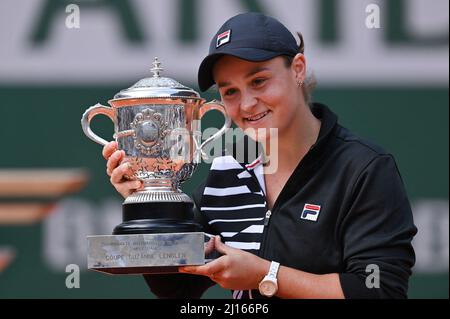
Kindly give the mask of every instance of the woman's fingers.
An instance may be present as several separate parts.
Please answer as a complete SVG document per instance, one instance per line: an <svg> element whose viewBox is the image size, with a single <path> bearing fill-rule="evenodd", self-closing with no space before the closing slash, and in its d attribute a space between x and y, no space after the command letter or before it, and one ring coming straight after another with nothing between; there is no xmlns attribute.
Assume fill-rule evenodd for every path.
<svg viewBox="0 0 450 319"><path fill-rule="evenodd" d="M109 158L107 162L107 173L110 177L111 176L114 169L118 167L120 163L123 159L125 155L124 151L122 150L118 151L115 151Z"/></svg>
<svg viewBox="0 0 450 319"><path fill-rule="evenodd" d="M117 191L125 198L132 194L133 193L137 190L141 188L142 188L143 183L139 180L135 180L133 181L128 181L117 184L114 185Z"/></svg>
<svg viewBox="0 0 450 319"><path fill-rule="evenodd" d="M207 243L205 243L204 247L205 251L205 255L208 255L214 251L214 246L215 240L213 236L212 239L211 237Z"/></svg>
<svg viewBox="0 0 450 319"><path fill-rule="evenodd" d="M125 175L129 176L133 176L133 172L129 163L123 163L116 168L112 170L110 181L115 187L115 184L123 183L126 180Z"/></svg>
<svg viewBox="0 0 450 319"><path fill-rule="evenodd" d="M126 176L134 176L131 167L129 163L121 163L125 157L125 152L122 150L118 150L117 142L113 141L105 145L102 151L102 155L107 161L106 167L107 165L106 173L110 176L110 180L113 185L116 189L122 196L126 198L135 191L143 187L142 181L135 179L132 180Z"/></svg>
<svg viewBox="0 0 450 319"><path fill-rule="evenodd" d="M103 147L102 154L104 158L108 161L107 164L107 172L108 176L111 176L113 170L118 166L124 155L124 151L118 151L118 146L116 141L111 141Z"/></svg>
<svg viewBox="0 0 450 319"><path fill-rule="evenodd" d="M135 191L142 188L143 184L141 180L130 180L125 176L133 176L133 172L129 163L123 163L112 171L110 180L113 185L116 189L123 197L127 197Z"/></svg>
<svg viewBox="0 0 450 319"><path fill-rule="evenodd" d="M118 146L116 141L111 141L103 147L102 154L105 159L108 160L113 153L118 149Z"/></svg>

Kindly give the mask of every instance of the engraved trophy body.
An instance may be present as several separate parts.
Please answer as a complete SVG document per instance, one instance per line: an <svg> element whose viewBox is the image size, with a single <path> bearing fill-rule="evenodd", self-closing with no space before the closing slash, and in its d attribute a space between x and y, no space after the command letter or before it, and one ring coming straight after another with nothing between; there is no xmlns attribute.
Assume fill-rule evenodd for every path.
<svg viewBox="0 0 450 319"><path fill-rule="evenodd" d="M90 130L90 121L97 115L102 114L108 116L114 123L114 137L118 144L118 149L125 151L124 161L129 163L134 174L128 178L137 178L143 181L144 185L143 189L135 192L125 199L122 208L123 222L114 228L113 235L88 236L88 268L109 273L163 273L177 271L177 266L204 263L204 235L200 227L193 219L193 201L180 190L180 184L190 178L202 157L202 147L221 136L231 126L231 121L222 105L216 101L206 103L197 92L170 78L160 76L161 70L160 64L156 57L152 67L153 77L141 79L133 86L118 93L109 101L110 107L98 104L87 109L83 115L81 122L84 133L95 142L104 145L108 143ZM222 112L225 118L225 124L218 132L201 143L200 120L205 113L213 109Z"/></svg>

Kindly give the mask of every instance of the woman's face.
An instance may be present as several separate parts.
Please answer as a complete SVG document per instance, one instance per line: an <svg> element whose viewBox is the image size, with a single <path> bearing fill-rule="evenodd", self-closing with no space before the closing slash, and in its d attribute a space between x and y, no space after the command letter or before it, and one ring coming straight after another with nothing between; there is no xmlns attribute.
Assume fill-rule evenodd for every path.
<svg viewBox="0 0 450 319"><path fill-rule="evenodd" d="M297 80L303 80L297 71L295 67L286 67L284 57L278 57L262 62L251 62L230 56L223 56L215 65L213 74L223 102L229 115L236 124L249 135L254 135L247 129L267 129L252 138L260 139L269 137L269 128L278 128L278 137L288 130L293 128L292 121L296 120L298 113L298 100L300 91L297 87Z"/></svg>

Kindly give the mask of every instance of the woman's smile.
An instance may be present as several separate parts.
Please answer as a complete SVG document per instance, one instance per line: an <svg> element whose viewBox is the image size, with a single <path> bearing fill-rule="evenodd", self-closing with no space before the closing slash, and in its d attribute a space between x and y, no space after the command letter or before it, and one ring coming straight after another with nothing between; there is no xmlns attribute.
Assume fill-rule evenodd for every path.
<svg viewBox="0 0 450 319"><path fill-rule="evenodd" d="M266 110L268 111L266 111L259 113L256 114L249 117L245 117L244 119L252 124L257 124L263 120L269 113L270 111Z"/></svg>

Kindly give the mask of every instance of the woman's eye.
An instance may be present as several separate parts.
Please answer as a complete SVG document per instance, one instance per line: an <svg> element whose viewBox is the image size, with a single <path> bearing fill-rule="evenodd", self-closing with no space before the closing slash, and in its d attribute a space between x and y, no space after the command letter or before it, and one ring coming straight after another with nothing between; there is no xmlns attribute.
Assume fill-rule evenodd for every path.
<svg viewBox="0 0 450 319"><path fill-rule="evenodd" d="M229 89L224 92L224 96L231 96L236 93L236 89Z"/></svg>
<svg viewBox="0 0 450 319"><path fill-rule="evenodd" d="M263 83L267 80L264 78L257 78L252 81L252 82L254 86L259 86L263 84L265 84Z"/></svg>

